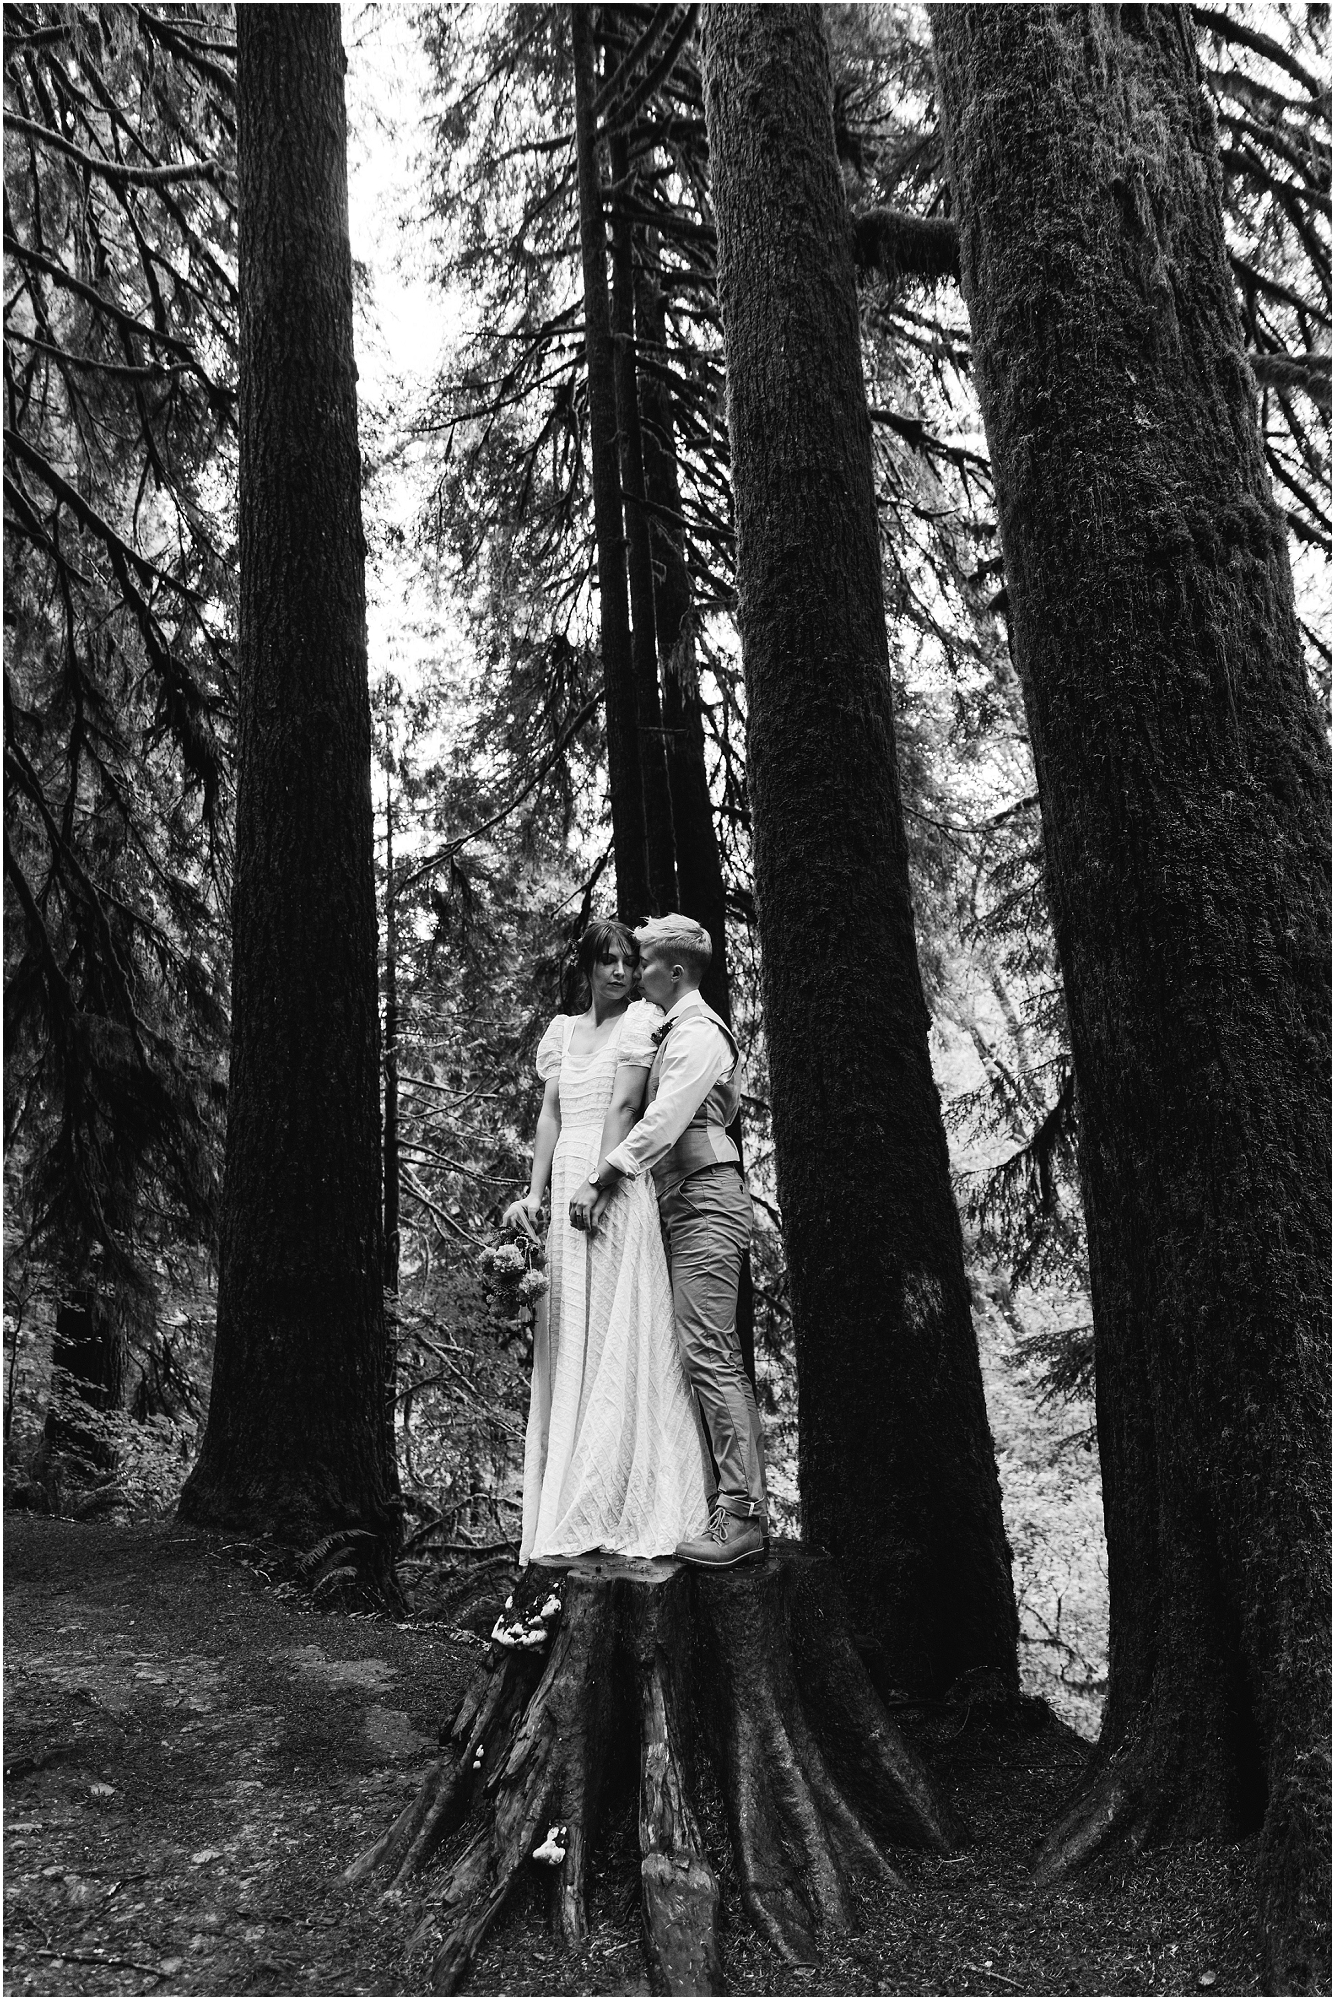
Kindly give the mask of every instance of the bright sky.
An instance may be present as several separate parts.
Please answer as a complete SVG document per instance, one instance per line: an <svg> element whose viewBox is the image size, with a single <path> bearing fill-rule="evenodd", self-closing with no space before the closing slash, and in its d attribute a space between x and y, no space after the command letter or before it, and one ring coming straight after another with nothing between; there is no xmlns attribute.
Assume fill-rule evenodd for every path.
<svg viewBox="0 0 1335 2000"><path fill-rule="evenodd" d="M424 383L440 357L446 327L439 290L427 283L424 239L408 225L420 206L422 178L418 161L425 146L427 67L405 5L354 0L343 8L344 36L349 62L346 84L349 121L349 209L353 257L371 268L375 289L380 339L365 343L358 356L364 392L374 401L396 374Z"/></svg>
<svg viewBox="0 0 1335 2000"><path fill-rule="evenodd" d="M447 358L460 326L460 313L442 287L427 278L431 244L421 218L429 72L405 4L350 0L343 8L349 141L349 220L353 259L368 270L370 301L359 295L356 332L363 454L378 454L387 439L377 433L376 412L389 412L391 430L417 406ZM438 599L414 552L414 529L427 491L424 453L416 448L377 481L364 500L370 554L367 571L369 665L372 688L390 671L409 692L419 683L424 666L443 653L457 656L467 645L451 603ZM373 789L378 821L384 810L384 779L377 772ZM406 829L400 848L409 852L417 843ZM402 539L386 538L387 528L402 530Z"/></svg>

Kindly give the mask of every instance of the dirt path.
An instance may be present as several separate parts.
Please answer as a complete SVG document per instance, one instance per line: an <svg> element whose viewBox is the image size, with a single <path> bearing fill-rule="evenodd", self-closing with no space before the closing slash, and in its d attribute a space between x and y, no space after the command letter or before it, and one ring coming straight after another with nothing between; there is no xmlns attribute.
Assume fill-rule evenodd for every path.
<svg viewBox="0 0 1335 2000"><path fill-rule="evenodd" d="M396 1994L416 1990L402 1958L412 1913L400 1902L344 1893L339 1872L404 1804L482 1653L435 1632L367 1618L321 1617L182 1530L82 1525L10 1515L5 1519L5 1985L10 1994ZM735 1914L725 1934L725 1966L731 1990L754 1993L1242 1993L1260 1990L1246 1851L1184 1850L1127 1875L1090 1876L1076 1889L1038 1897L1024 1875L1028 1848L1079 1765L1076 1738L1048 1729L996 1745L964 1718L941 1723L935 1756L976 1836L969 1853L949 1861L909 1859L903 1892L867 1902L861 1930L811 1975L782 1967ZM472 1986L487 1993L647 1993L640 1943L633 1803L626 1800L621 1836L595 1864L592 1935L583 1951L565 1952L544 1931L538 1883L518 1891L485 1949ZM724 1865L724 1907L736 1912L735 1888Z"/></svg>

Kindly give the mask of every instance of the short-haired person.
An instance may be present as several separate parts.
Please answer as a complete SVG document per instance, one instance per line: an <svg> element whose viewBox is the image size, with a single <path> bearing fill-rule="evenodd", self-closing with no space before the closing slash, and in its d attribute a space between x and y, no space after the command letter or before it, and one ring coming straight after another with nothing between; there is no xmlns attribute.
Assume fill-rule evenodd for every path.
<svg viewBox="0 0 1335 2000"><path fill-rule="evenodd" d="M698 992L713 950L706 930L675 912L637 928L640 987L646 998L664 1010L642 1116L625 1131L624 1113L631 1087L619 1081L609 1111L601 1158L570 1204L573 1226L597 1232L628 1185L641 1185L652 1174L667 1242L677 1334L688 1378L699 1401L719 1475L708 1531L683 1539L674 1552L684 1560L717 1568L764 1557L766 1504L762 1432L753 1389L743 1366L736 1326L739 1280L752 1229L752 1210L737 1151L726 1130L737 1112L742 1088L742 1058L733 1033Z"/></svg>
<svg viewBox="0 0 1335 2000"><path fill-rule="evenodd" d="M580 939L579 965L589 992L586 1011L552 1020L537 1051L537 1069L545 1084L528 1194L506 1210L505 1223L531 1233L550 1177L553 1210L547 1239L549 1289L537 1315L525 1462L520 1558L566 1557L601 1549L628 1557L658 1557L705 1530L708 1522L709 1458L675 1332L672 1295L654 1195L647 1181L628 1183L609 1207L596 1238L575 1231L570 1219L570 1203L597 1164L605 1143L615 1145L638 1119L656 1049L659 1009L636 997L638 946L624 925L596 919Z"/></svg>

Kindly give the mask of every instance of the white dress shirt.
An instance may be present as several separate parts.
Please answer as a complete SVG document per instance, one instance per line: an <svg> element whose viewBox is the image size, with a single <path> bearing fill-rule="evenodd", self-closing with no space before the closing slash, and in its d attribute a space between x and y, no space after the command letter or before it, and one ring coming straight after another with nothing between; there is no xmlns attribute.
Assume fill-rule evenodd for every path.
<svg viewBox="0 0 1335 2000"><path fill-rule="evenodd" d="M697 991L688 992L675 1002L664 1017L672 1031L664 1036L658 1061L657 1092L625 1140L607 1155L607 1162L628 1177L638 1177L658 1164L683 1135L715 1085L730 1072L738 1059L725 1036L706 1013ZM719 1133L728 1158L737 1159L736 1148Z"/></svg>

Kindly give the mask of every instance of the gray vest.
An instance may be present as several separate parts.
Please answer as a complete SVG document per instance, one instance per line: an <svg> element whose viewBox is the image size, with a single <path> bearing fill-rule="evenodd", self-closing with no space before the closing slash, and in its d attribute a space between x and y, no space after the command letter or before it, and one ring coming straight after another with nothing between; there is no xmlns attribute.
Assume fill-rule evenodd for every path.
<svg viewBox="0 0 1335 2000"><path fill-rule="evenodd" d="M658 1195L669 1194L695 1171L721 1163L741 1164L738 1150L726 1130L736 1115L742 1094L743 1071L739 1045L730 1027L702 1000L694 1011L704 1014L725 1038L734 1058L732 1066L715 1084L676 1143L652 1170ZM651 1103L657 1094L662 1048L683 1017L678 1016L668 1023L651 1067L647 1088L647 1101Z"/></svg>

